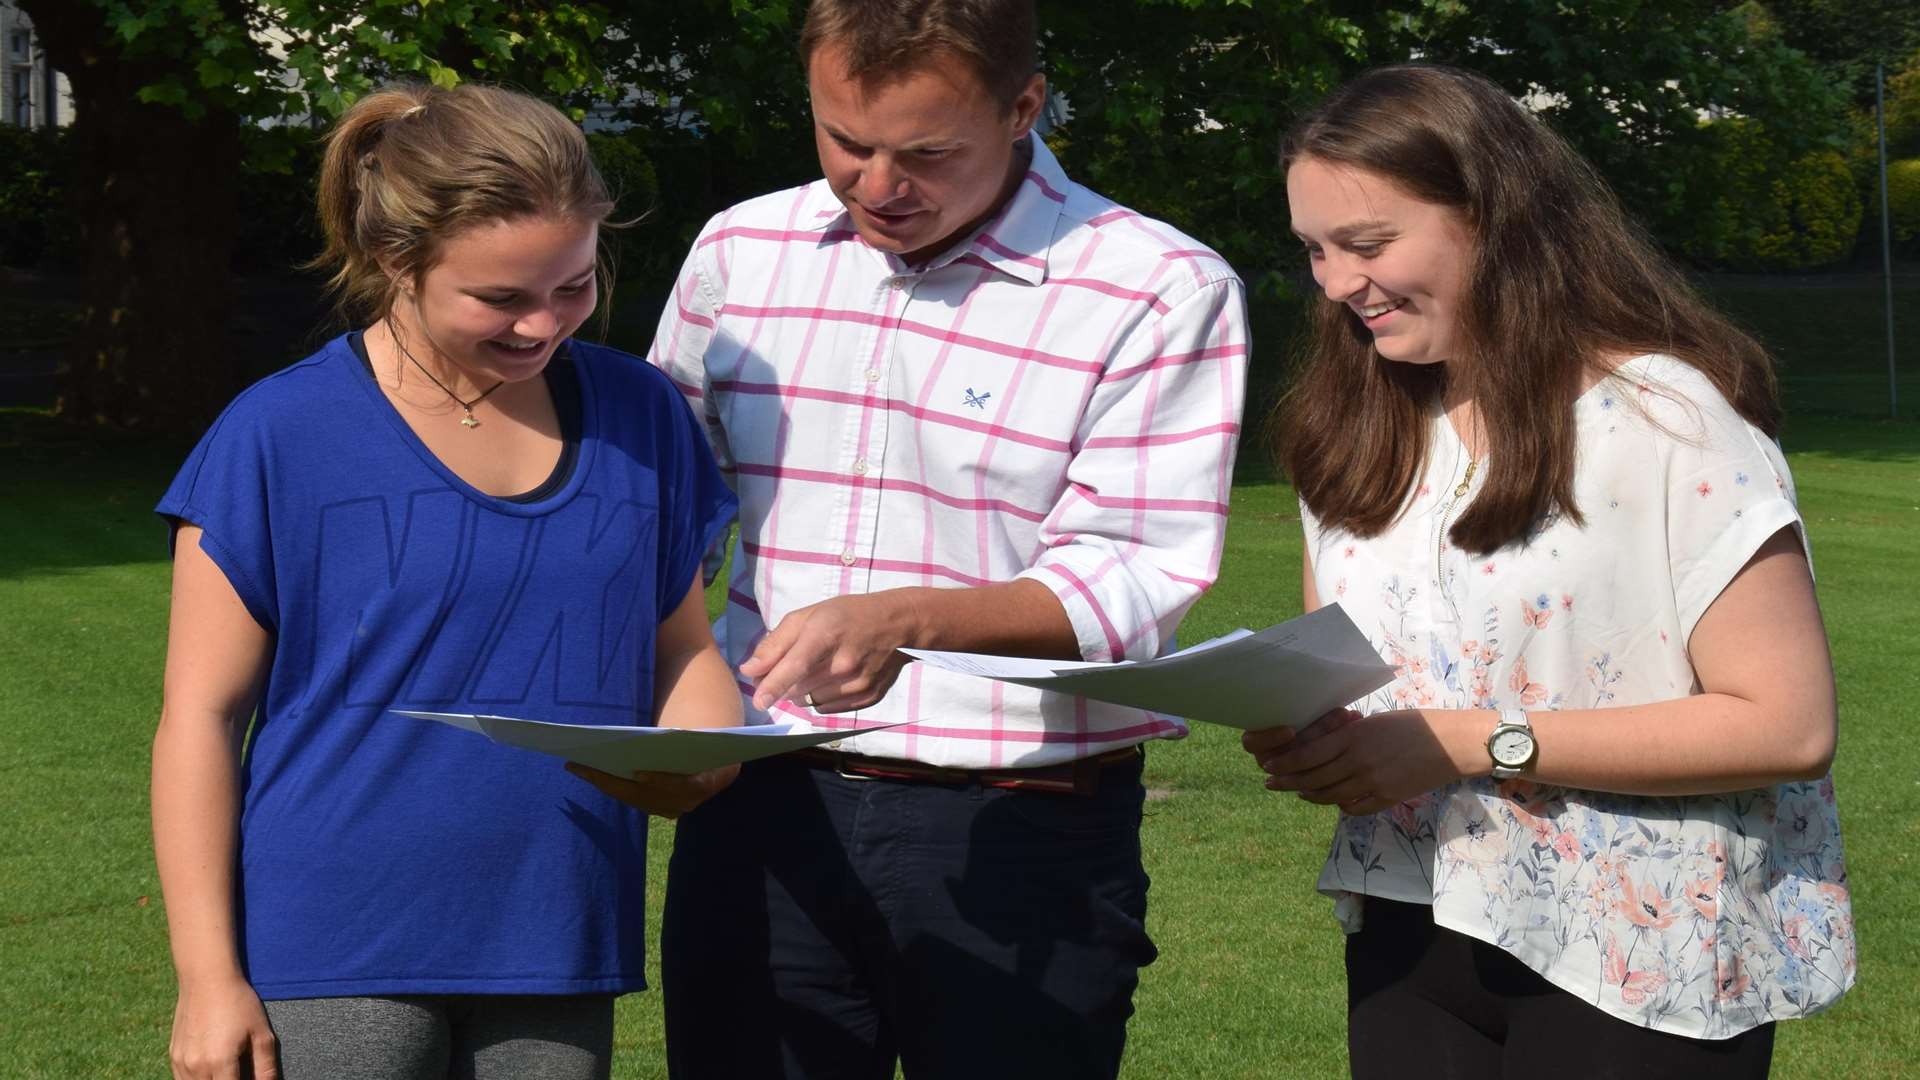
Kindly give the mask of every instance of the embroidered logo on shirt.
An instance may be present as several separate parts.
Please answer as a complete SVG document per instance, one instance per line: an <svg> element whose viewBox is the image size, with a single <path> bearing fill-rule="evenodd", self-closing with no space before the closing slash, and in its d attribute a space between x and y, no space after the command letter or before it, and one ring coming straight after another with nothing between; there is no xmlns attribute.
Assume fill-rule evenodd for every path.
<svg viewBox="0 0 1920 1080"><path fill-rule="evenodd" d="M984 410L988 399L992 396L991 392L976 392L970 386L966 391L964 404L970 406Z"/></svg>

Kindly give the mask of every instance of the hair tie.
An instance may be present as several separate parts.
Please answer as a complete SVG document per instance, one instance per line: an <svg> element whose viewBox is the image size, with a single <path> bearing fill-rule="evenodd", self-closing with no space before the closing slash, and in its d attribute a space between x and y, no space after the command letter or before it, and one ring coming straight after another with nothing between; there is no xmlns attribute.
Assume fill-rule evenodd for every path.
<svg viewBox="0 0 1920 1080"><path fill-rule="evenodd" d="M411 117L418 113L423 112L428 106L423 102L414 104L402 112L399 118L404 119Z"/></svg>

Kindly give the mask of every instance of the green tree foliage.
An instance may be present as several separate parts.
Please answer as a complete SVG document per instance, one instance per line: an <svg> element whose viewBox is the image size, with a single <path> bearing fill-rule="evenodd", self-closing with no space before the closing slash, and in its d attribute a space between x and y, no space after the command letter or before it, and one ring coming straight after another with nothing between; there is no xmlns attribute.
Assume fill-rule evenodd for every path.
<svg viewBox="0 0 1920 1080"><path fill-rule="evenodd" d="M247 125L242 128L243 157L235 203L236 225L233 265L240 272L283 273L306 264L321 247L321 235L315 210L319 164L323 148L320 133L310 127L285 125L266 127Z"/></svg>
<svg viewBox="0 0 1920 1080"><path fill-rule="evenodd" d="M1787 45L1804 53L1850 94L1858 107L1871 108L1874 96L1873 77L1876 63L1884 64L1889 74L1901 66L1902 60L1920 48L1920 14L1912 0L1751 0L1741 8Z"/></svg>
<svg viewBox="0 0 1920 1080"><path fill-rule="evenodd" d="M1595 0L1577 5L1533 3L1528 0L1483 0L1469 14L1443 24L1424 44L1429 56L1484 72L1518 95L1531 93L1543 116L1596 164L1631 210L1657 234L1678 247L1693 246L1695 223L1725 196L1719 173L1730 166L1763 170L1759 191L1784 178L1791 163L1810 154L1846 146L1846 99L1802 53L1760 32L1744 12L1700 0ZM1703 117L1737 117L1765 134L1770 154L1764 162L1728 162L1723 143Z"/></svg>
<svg viewBox="0 0 1920 1080"><path fill-rule="evenodd" d="M72 169L65 164L70 147L60 130L30 129L0 123L0 265L31 265L42 261L57 262L77 241L77 226L67 205L68 193L65 189Z"/></svg>
<svg viewBox="0 0 1920 1080"><path fill-rule="evenodd" d="M1889 154L1901 156L1920 154L1920 50L1915 50L1900 68L1889 73L1884 91L1885 123Z"/></svg>
<svg viewBox="0 0 1920 1080"><path fill-rule="evenodd" d="M525 85L580 110L586 101L611 94L603 52L610 47L608 7L594 3L494 0L21 0L52 63L70 77L78 115L72 132L76 215L82 226L88 302L62 378L61 413L74 422L111 428L195 432L226 402L243 370L226 346L235 240L246 226L288 209L279 205L241 206L244 148L271 152L252 160L253 169L291 168L292 159L250 133L250 122L333 116L367 87L392 78L422 78L445 86L472 76Z"/></svg>
<svg viewBox="0 0 1920 1080"><path fill-rule="evenodd" d="M609 5L565 0L85 0L71 1L103 10L112 39L108 43L121 58L158 60L160 68L137 92L141 102L172 104L192 118L218 107L252 120L298 116L331 117L379 82L411 78L448 87L475 76L514 85L572 104L577 113L585 102L614 93L607 76Z"/></svg>
<svg viewBox="0 0 1920 1080"><path fill-rule="evenodd" d="M1405 55L1411 31L1458 10L1461 5L1435 0L1380 4L1330 4L1306 0L1146 0L1119 8L1102 0L1041 0L1042 64L1071 109L1066 123L1048 140L1071 174L1098 190L1150 214L1170 220L1216 247L1264 292L1286 287L1277 270L1294 244L1286 228L1284 181L1277 164L1280 138L1290 118L1352 71Z"/></svg>
<svg viewBox="0 0 1920 1080"><path fill-rule="evenodd" d="M241 159L240 119L227 95L208 95L187 107L149 89L199 66L201 34L230 17L234 3L180 0L180 11L156 2L153 15L178 14L180 22L151 25L128 21L134 13L80 0L20 0L48 57L70 80L78 116L67 136L74 171L68 188L82 233L76 259L88 276L86 303L62 382L61 412L81 424L187 430L201 422L232 391L232 360L220 345L229 310L226 266L233 242L235 186ZM216 42L207 46L216 56L226 47Z"/></svg>
<svg viewBox="0 0 1920 1080"><path fill-rule="evenodd" d="M804 0L135 0L22 0L77 95L76 160L96 303L69 374L68 413L105 424L194 430L233 387L216 363L182 387L180 355L220 356L222 304L235 235L243 235L256 265L286 265L298 230L264 231L306 198L312 141L257 132L258 124L321 124L378 82L407 77L447 85L473 77L531 89L584 118L627 120L634 128L595 148L630 196L623 213L653 211L646 225L622 238L624 273L660 293L698 224L731 201L817 176L797 38ZM1789 220L1822 202L1786 172L1845 144L1844 95L1760 8L1702 0L1040 0L1043 64L1070 111L1048 137L1075 176L1220 248L1264 293L1285 292L1297 265L1276 157L1281 133L1302 107L1358 69L1417 56L1479 69L1534 105L1603 169L1634 210L1675 246L1712 253L1693 233L1708 218L1727 236L1749 232L1765 214L1723 211L1727 144L1702 117L1738 117L1766 133L1765 168L1738 191L1764 203L1786 182ZM1845 217L1838 203L1815 217Z"/></svg>
<svg viewBox="0 0 1920 1080"><path fill-rule="evenodd" d="M1846 99L1804 55L1758 29L1749 14L1709 0L1592 0L1579 4L1519 0L1402 0L1379 3L1303 0L1137 0L1118 18L1110 0L1041 0L1047 68L1072 104L1072 117L1053 142L1070 167L1095 187L1165 217L1213 244L1266 289L1284 288L1293 259L1276 150L1288 122L1325 89L1365 67L1417 57L1480 70L1526 101L1600 167L1633 211L1677 247L1691 239L1694 224L1720 196L1714 172L1726 164L1702 116L1739 115L1765 129L1781 156L1769 162L1769 185L1794 159L1846 145Z"/></svg>
<svg viewBox="0 0 1920 1080"><path fill-rule="evenodd" d="M1774 181L1772 188L1773 201L1784 211L1758 241L1755 252L1762 269L1799 269L1825 267L1845 260L1854 249L1862 221L1864 205L1845 157L1836 150L1821 150L1794 160L1784 176Z"/></svg>
<svg viewBox="0 0 1920 1080"><path fill-rule="evenodd" d="M1909 254L1920 254L1920 158L1910 158L1888 163L1888 216L1895 242Z"/></svg>
<svg viewBox="0 0 1920 1080"><path fill-rule="evenodd" d="M659 187L656 169L635 135L639 128L622 134L592 133L587 136L591 153L618 205L610 228L602 230L602 248L611 256L613 273L619 277L634 277L637 267L646 268L654 262L660 248L659 237L646 227L659 204Z"/></svg>
<svg viewBox="0 0 1920 1080"><path fill-rule="evenodd" d="M1754 271L1799 270L1831 265L1852 254L1864 211L1855 173L1841 152L1824 148L1796 156L1757 122L1731 118L1707 126L1713 149L1708 168L1716 181L1682 248L1701 262Z"/></svg>
<svg viewBox="0 0 1920 1080"><path fill-rule="evenodd" d="M797 39L807 0L656 0L625 5L612 31L622 47L611 77L624 88L610 113L633 126L626 136L649 158L656 172L659 200L647 222L623 241L622 274L662 297L697 230L712 214L746 197L798 184L818 176L804 74L798 59Z"/></svg>

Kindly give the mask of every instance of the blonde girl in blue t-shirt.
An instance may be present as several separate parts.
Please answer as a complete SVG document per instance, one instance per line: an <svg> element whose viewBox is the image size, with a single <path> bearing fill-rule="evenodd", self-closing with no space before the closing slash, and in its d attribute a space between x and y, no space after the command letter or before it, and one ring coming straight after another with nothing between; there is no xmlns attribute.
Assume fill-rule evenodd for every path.
<svg viewBox="0 0 1920 1080"><path fill-rule="evenodd" d="M388 88L353 105L330 136L319 191L328 267L356 329L241 394L208 432L158 507L173 526L174 575L163 710L153 750L153 829L179 989L170 1053L176 1078L482 1077L581 1080L608 1075L614 995L644 986L645 817L627 803L672 817L728 783L732 769L686 777L569 775L559 762L390 711L500 712L573 723L711 726L739 723L740 696L707 628L698 562L735 505L678 390L637 358L571 339L596 306L599 233L613 207L580 131L550 106L515 92L473 86Z"/></svg>

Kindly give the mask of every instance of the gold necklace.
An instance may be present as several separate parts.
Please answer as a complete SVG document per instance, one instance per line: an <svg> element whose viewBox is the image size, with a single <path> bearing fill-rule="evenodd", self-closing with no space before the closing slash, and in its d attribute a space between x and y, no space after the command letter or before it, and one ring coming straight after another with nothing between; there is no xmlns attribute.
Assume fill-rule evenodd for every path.
<svg viewBox="0 0 1920 1080"><path fill-rule="evenodd" d="M464 414L461 424L470 430L478 427L482 422L473 415L473 409L504 384L504 379L498 381L471 401L463 400L422 365L407 348L397 334L392 333L390 328L390 336L403 355L431 381L463 408Z"/></svg>

